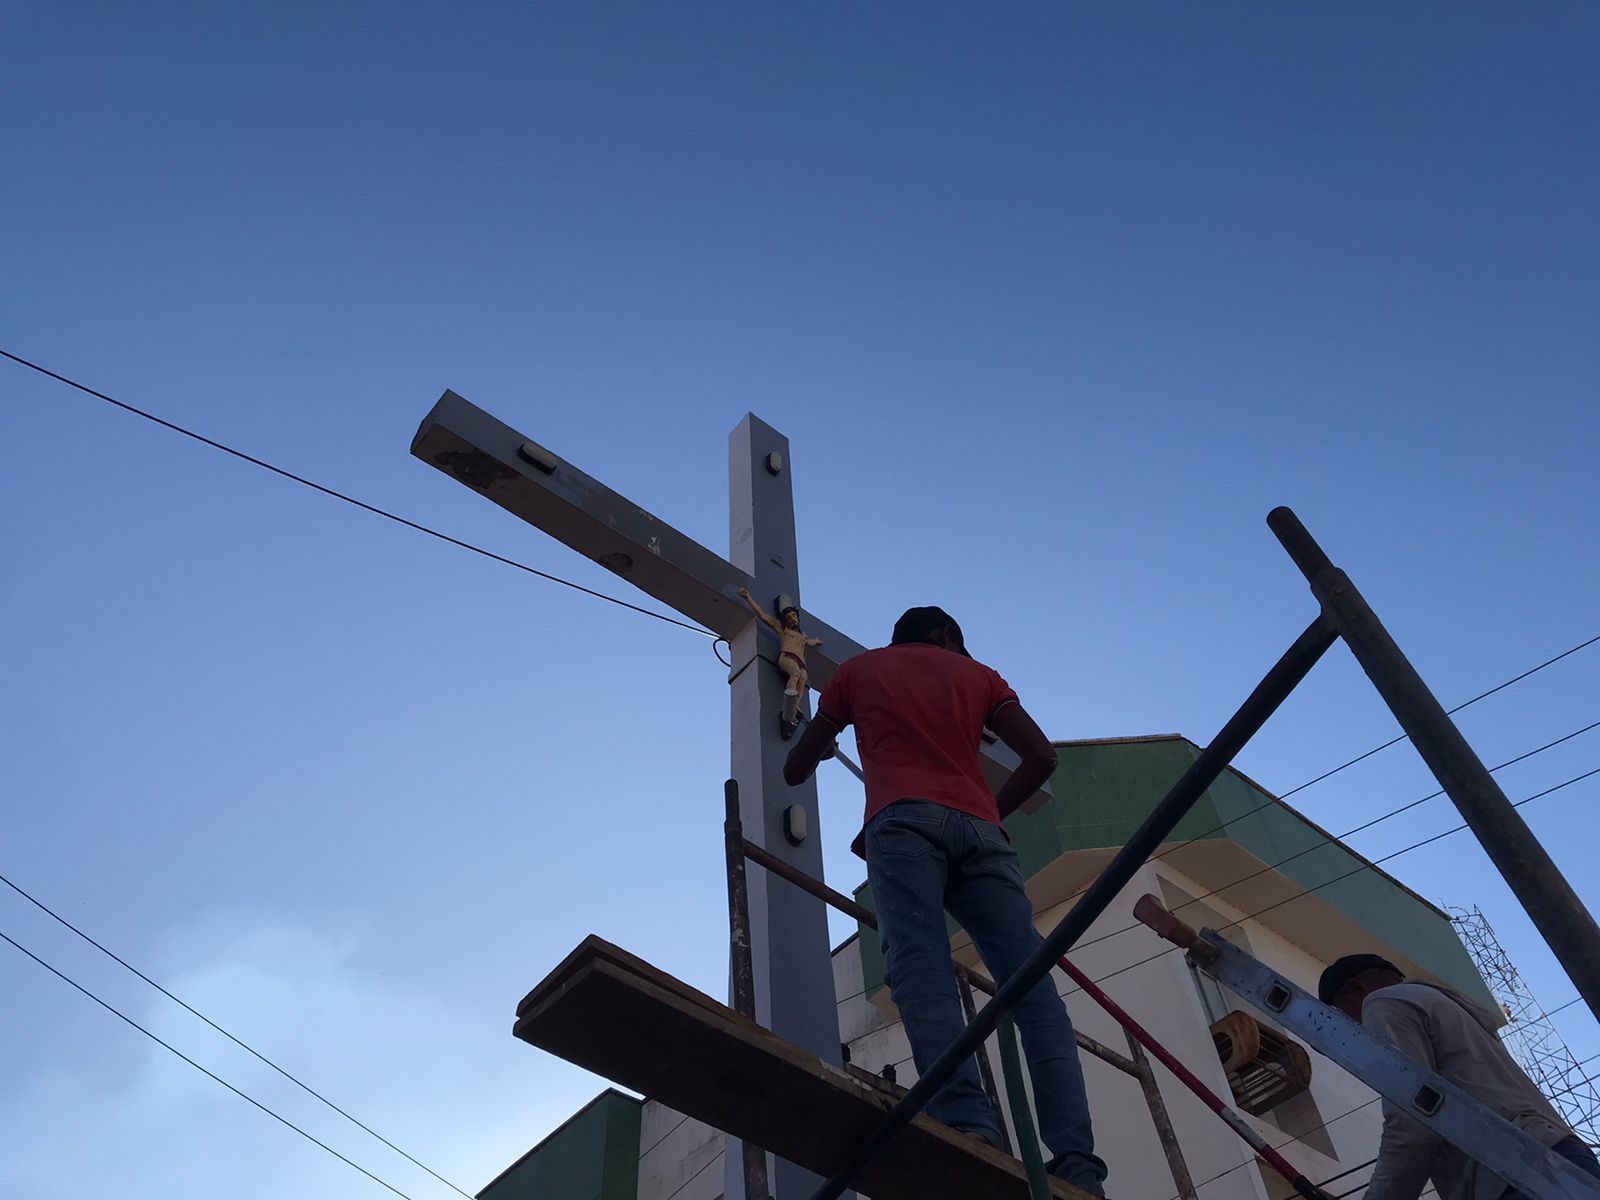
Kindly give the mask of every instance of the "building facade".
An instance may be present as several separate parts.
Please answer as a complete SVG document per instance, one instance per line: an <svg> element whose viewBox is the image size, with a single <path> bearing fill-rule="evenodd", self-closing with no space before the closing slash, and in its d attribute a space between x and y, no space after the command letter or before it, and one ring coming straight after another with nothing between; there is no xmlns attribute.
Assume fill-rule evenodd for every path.
<svg viewBox="0 0 1600 1200"><path fill-rule="evenodd" d="M1382 1109L1374 1093L1333 1063L1297 1046L1291 1036L1188 965L1181 953L1133 919L1132 907L1143 894L1154 894L1192 926L1215 928L1288 979L1313 991L1323 966L1344 953L1382 953L1410 976L1444 983L1491 1009L1494 1002L1446 915L1241 774L1230 769L1213 785L1164 846L1085 935L1070 958L1212 1089L1252 1114L1246 1118L1313 1182L1340 1176L1339 1191L1349 1191L1363 1180L1378 1143ZM608 1090L479 1193L488 1200L715 1200L723 1193L723 1134L656 1103ZM1059 743L1053 799L1036 814L1016 814L1005 823L1017 849L1041 931L1053 927L1199 751L1179 735ZM852 1068L908 1085L916 1078L910 1050L889 995L876 934L864 927L833 951L841 1033ZM1109 1164L1112 1195L1176 1199L1178 1190L1139 1082L1087 1053L1084 1064L1099 1151ZM1156 1079L1189 1173L1203 1200L1280 1200L1295 1193L1159 1064ZM1053 978L1079 1030L1118 1052L1128 1046L1120 1026L1058 970ZM952 951L958 962L983 970L969 939L952 923ZM993 1041L987 1048L996 1081L1002 1076ZM1242 1041L1266 1048L1240 1059ZM856 898L871 908L870 888L862 885ZM1274 1080L1270 1094L1257 1087L1263 1077Z"/></svg>

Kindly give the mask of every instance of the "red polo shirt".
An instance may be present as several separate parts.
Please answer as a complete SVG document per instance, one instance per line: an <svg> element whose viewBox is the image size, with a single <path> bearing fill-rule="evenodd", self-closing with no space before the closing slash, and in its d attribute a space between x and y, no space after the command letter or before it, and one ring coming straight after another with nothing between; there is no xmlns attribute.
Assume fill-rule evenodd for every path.
<svg viewBox="0 0 1600 1200"><path fill-rule="evenodd" d="M868 651L844 662L821 693L817 712L841 727L855 724L866 789L865 822L893 802L910 797L932 801L998 824L997 805L980 769L979 747L983 730L1000 705L1018 700L1016 694L998 673L977 661L933 645L912 643ZM852 848L863 855L864 838L858 835Z"/></svg>

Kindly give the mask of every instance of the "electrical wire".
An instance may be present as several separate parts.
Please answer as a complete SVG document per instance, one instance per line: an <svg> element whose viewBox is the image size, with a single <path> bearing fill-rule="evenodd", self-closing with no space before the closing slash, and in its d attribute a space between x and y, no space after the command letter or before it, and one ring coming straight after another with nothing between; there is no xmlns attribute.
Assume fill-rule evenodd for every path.
<svg viewBox="0 0 1600 1200"><path fill-rule="evenodd" d="M368 1178L404 1200L414 1200L409 1195L363 1167L200 1064L22 945L1 930L0 938L58 978L142 1034L251 1105Z"/></svg>
<svg viewBox="0 0 1600 1200"><path fill-rule="evenodd" d="M160 417L126 402L122 401L0 347L0 356L45 376L160 426L318 492L458 547L520 570L540 578L655 619L713 638L713 653L716 653L716 644L727 640L719 638L711 631L570 581L483 548L399 515L328 486L312 480ZM61 923L312 1095L437 1179L464 1196L468 1194L430 1169L216 1024L131 965L70 924L7 879L0 875L0 882L4 882ZM378 1182L404 1196L391 1186L271 1111L195 1063L2 933L0 936L43 966L226 1087ZM1198 835L1152 858L1161 858L1175 850L1216 833L1275 803L1321 782L1407 739L1408 735L1402 734L1299 785L1259 806L1229 819L1216 829ZM1316 887L1303 890L1297 894L1230 924L1229 928L1238 925L1241 921L1255 918L1293 900L1388 861L1400 855L1429 844L1468 827L1463 824L1376 860L1371 865L1363 863L1359 868L1333 880L1326 881ZM1599 634L1446 711L1452 715L1600 641ZM1440 791L1393 810L1341 836L1340 839L1357 833L1443 794ZM1284 861L1189 901L1184 904L1190 904L1218 894L1291 860ZM1600 772L1600 768L1518 802L1514 808ZM1502 765L1504 767L1600 725L1600 721L1519 758ZM1137 927L1133 926L1101 936L1076 948L1080 949ZM1162 955L1157 955L1123 968L1097 981L1102 982L1105 979L1149 962ZM1556 1012L1577 1003L1577 999L1552 1012ZM721 660L720 654L717 657L731 668L731 661ZM1161 954L1171 951L1162 951Z"/></svg>
<svg viewBox="0 0 1600 1200"><path fill-rule="evenodd" d="M1408 735L1402 734L1347 761L1305 782L1223 821L1219 825L1192 836L1153 855L1150 861L1158 861L1192 844L1227 830L1231 825L1248 818L1390 747L1408 739ZM1453 715L1527 678L1600 641L1600 635L1596 635L1448 709L1446 715ZM1383 815L1361 828L1368 828L1406 809L1402 808ZM1413 807L1442 793L1437 792L1405 807ZM1557 741L1566 740L1595 726L1590 726ZM1082 895L1086 887L1069 899Z"/></svg>
<svg viewBox="0 0 1600 1200"><path fill-rule="evenodd" d="M592 597L707 637L717 637L712 631L546 572L448 534L290 471L104 393L0 347L0 356L141 418L308 488L447 543Z"/></svg>
<svg viewBox="0 0 1600 1200"><path fill-rule="evenodd" d="M1302 889L1283 899L1228 923L1224 929L1237 927L1246 921L1253 920L1271 911L1366 871L1375 870L1378 865L1467 829L1467 825L1463 823L1419 841L1369 863L1363 862L1354 869L1307 889ZM1519 808L1535 800L1600 774L1600 766L1514 803L1513 807ZM1170 947L1162 951L1097 978L1094 982L1099 983L1137 968L1182 948Z"/></svg>
<svg viewBox="0 0 1600 1200"><path fill-rule="evenodd" d="M719 1152L667 1196L664 1200L673 1200L677 1196L709 1168L725 1158L725 1150Z"/></svg>
<svg viewBox="0 0 1600 1200"><path fill-rule="evenodd" d="M1278 796L1269 799L1208 829L1153 855L1150 861L1158 861L1197 842L1224 831L1237 822L1244 820L1406 739L1405 734L1350 759ZM1600 635L1595 635L1452 707L1446 712L1453 715L1599 642ZM1597 722L1492 768L1491 772L1508 767L1600 726ZM1436 792L1383 814L1339 837L1348 837L1443 794ZM1283 864L1279 863L1179 905L1179 909L1215 895ZM1073 948L1077 951L1139 927L1132 925L1096 937ZM1085 893L1086 887L1066 898L1068 903Z"/></svg>
<svg viewBox="0 0 1600 1200"><path fill-rule="evenodd" d="M1402 741L1407 740L1407 735L1401 735L1303 783L1286 792L1225 821L1215 828L1195 836L1152 857L1153 861L1202 839L1224 830L1231 825L1277 803L1283 799L1306 789ZM1468 827L1462 824L1376 860L1370 864L1363 862L1357 869L1309 889L1302 889L1294 895L1231 923L1227 928L1231 928L1247 920L1254 919L1273 909L1338 882L1364 870L1375 869L1377 865L1424 846ZM1454 714L1499 692L1600 641L1600 635L1596 635L1487 690L1476 695L1448 710L1449 714ZM1490 770L1497 771L1525 760L1592 730L1600 727L1600 722L1595 722L1535 749L1506 761ZM1346 833L1339 836L1338 841L1370 828L1445 793L1439 790L1383 814ZM1310 851L1302 851L1282 861L1220 888L1175 907L1174 912L1186 905L1210 897L1287 863ZM1538 798L1600 773L1600 768L1591 771L1528 797L1513 806L1520 807ZM1153 961L1180 948L1170 947L1135 963L1111 972L1095 981L1099 983ZM1280 1144L1280 1148L1336 1121L1378 1101L1382 1097L1375 1097L1346 1113L1327 1121L1299 1136ZM1135 924L1080 944L1073 949L1078 950L1140 927ZM1195 1186L1196 1190L1240 1168L1236 1166ZM866 988L841 1000L841 1004L865 994ZM897 1068L911 1061L912 1055L890 1064ZM1319 849L1328 843L1322 843L1309 849ZM1060 994L1064 997L1072 994L1073 989ZM1247 1165L1253 1159L1239 1165Z"/></svg>
<svg viewBox="0 0 1600 1200"><path fill-rule="evenodd" d="M1379 1161L1376 1157L1363 1163L1345 1170L1319 1182L1316 1186L1320 1188L1326 1188L1329 1184L1345 1178L1359 1171L1375 1165Z"/></svg>
<svg viewBox="0 0 1600 1200"><path fill-rule="evenodd" d="M1463 823L1419 841L1369 863L1363 862L1354 869L1309 888L1303 888L1279 901L1229 922L1218 932L1238 926L1283 906L1366 871L1375 870L1378 865L1467 829L1467 825ZM1181 951L1182 947L1170 946L1147 957L1097 977L1094 982L1099 984L1148 964L1175 952ZM1600 774L1600 766L1514 803L1513 807L1519 808L1533 801ZM1082 989L1072 988L1060 994L1064 1000ZM911 1059L907 1058L892 1064L898 1067Z"/></svg>
<svg viewBox="0 0 1600 1200"><path fill-rule="evenodd" d="M1581 643L1447 710L1447 715L1453 715L1495 694L1600 641L1600 633ZM1409 739L1409 735L1402 734L1280 795L1278 799L1285 799L1318 783L1380 752Z"/></svg>
<svg viewBox="0 0 1600 1200"><path fill-rule="evenodd" d="M1347 761L1305 782L1225 820L1216 826L1188 838L1152 855L1150 861L1158 861L1192 844L1227 830L1231 825L1248 818L1388 748L1408 739L1408 735L1402 734ZM1596 635L1448 709L1446 715L1453 715L1527 678L1600 641L1600 635ZM1442 793L1437 792L1405 807L1380 816L1361 829L1367 828ZM1595 726L1589 726L1557 741L1567 740ZM1068 899L1074 899L1084 893L1085 887Z"/></svg>
<svg viewBox="0 0 1600 1200"><path fill-rule="evenodd" d="M1240 878L1174 906L1173 912L1214 897L1326 847L1331 843L1319 842ZM1441 789L1384 813L1335 837L1333 841L1340 842L1445 794ZM1600 727L1597 721L1489 768L1491 774L1520 763ZM1074 946L1075 952L1140 928L1139 923L1135 923L1098 936ZM1193 844L1196 839L1188 839L1174 849ZM1271 804L1257 807L1252 812L1260 811Z"/></svg>
<svg viewBox="0 0 1600 1200"><path fill-rule="evenodd" d="M1325 842L1320 843L1292 854L1286 858L1265 866L1247 875L1174 906L1171 911L1178 912L1190 905L1199 903L1207 899L1218 897L1224 892L1267 873L1278 869L1299 858L1324 848L1333 843ZM1534 749L1523 753L1505 761L1488 770L1493 773L1519 763L1600 727L1600 722L1594 722ZM1445 793L1440 790L1391 810L1338 836L1333 840L1341 842L1346 838L1371 828L1384 821L1414 808L1427 801L1441 796ZM1136 922L1079 943L1072 948L1074 953L1111 939L1142 928L1141 923ZM1428 844L1424 841L1395 853L1391 858ZM1552 1011L1559 1012L1579 1002L1583 997L1578 997ZM864 989L840 1000L841 1004L865 994L868 989ZM1303 890L1280 903L1284 903L1310 893ZM1171 951L1163 950L1159 954L1134 965L1141 965ZM1192 844L1198 838L1187 840L1174 849ZM1067 903L1083 894L1081 890L1062 903ZM1519 806L1539 797L1534 796L1518 803ZM1450 832L1456 832L1465 825L1437 836L1446 836ZM1318 887L1323 887L1339 880L1330 880ZM1567 784L1559 785L1563 787L1578 780L1569 780ZM1241 918L1241 920L1247 920L1258 914L1252 914L1252 917ZM1358 870L1367 869L1365 863ZM1201 834L1201 839L1210 834ZM1376 860L1381 863L1389 859ZM1579 781L1587 776L1579 776ZM1250 811L1260 811L1259 807ZM1341 875L1340 879L1349 877Z"/></svg>
<svg viewBox="0 0 1600 1200"><path fill-rule="evenodd" d="M0 882L34 906L106 956L307 1093L441 1183L470 1200L470 1194L416 1158L198 1010L48 906L6 876L0 873Z"/></svg>
<svg viewBox="0 0 1600 1200"><path fill-rule="evenodd" d="M680 1129L691 1118L685 1113L677 1123L648 1147L640 1152L639 1158L642 1162L644 1157L650 1153Z"/></svg>
<svg viewBox="0 0 1600 1200"><path fill-rule="evenodd" d="M1276 1144L1273 1149L1282 1149L1338 1122L1381 1101L1382 1096L1375 1096L1370 1099L1297 1135ZM1236 1171L1252 1165L1257 1161L1253 1154L1251 1157L1193 1186L1196 1192L1212 1183ZM1170 1200L1182 1200L1176 1196Z"/></svg>

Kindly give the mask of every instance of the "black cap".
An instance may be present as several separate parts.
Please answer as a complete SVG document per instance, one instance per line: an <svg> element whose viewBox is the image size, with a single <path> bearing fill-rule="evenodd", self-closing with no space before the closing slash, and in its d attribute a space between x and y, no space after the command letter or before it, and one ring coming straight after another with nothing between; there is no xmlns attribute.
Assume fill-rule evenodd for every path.
<svg viewBox="0 0 1600 1200"><path fill-rule="evenodd" d="M891 638L891 645L929 642L932 635L948 628L953 632L957 651L967 657L971 657L964 645L964 637L958 623L938 606L922 606L909 609L896 621Z"/></svg>
<svg viewBox="0 0 1600 1200"><path fill-rule="evenodd" d="M1340 958L1328 967L1319 978L1318 997L1325 1004L1332 1004L1339 991L1352 979L1368 970L1385 969L1404 976L1393 963L1375 954L1356 954Z"/></svg>

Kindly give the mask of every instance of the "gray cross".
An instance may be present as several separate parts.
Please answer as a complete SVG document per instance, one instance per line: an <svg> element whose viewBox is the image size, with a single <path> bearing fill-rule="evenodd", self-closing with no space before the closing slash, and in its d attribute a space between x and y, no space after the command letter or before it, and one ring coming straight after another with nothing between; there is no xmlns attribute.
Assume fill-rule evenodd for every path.
<svg viewBox="0 0 1600 1200"><path fill-rule="evenodd" d="M777 612L779 596L801 605L788 439L751 414L730 435L730 553L727 561L456 394L447 390L421 424L412 444L412 455L438 468L731 643L731 777L738 781L746 837L816 879L824 876L814 781L791 789L780 775L787 748L779 730L784 685L779 671L760 666L757 659L775 660L776 650L762 644L771 635L756 622L738 594L743 586ZM825 905L797 889L756 870L748 882L758 1022L835 1065L841 1058ZM810 682L819 692L840 664L865 648L807 612L802 623L808 635L823 639L806 657ZM781 1161L770 1178L778 1200L810 1195L817 1177ZM985 740L982 762L987 782L998 791L1017 760L1003 745ZM729 1145L726 1200L743 1200L739 1151ZM796 845L784 834L785 812L796 805L804 812L807 835ZM1032 811L1049 797L1043 790L1024 807Z"/></svg>

